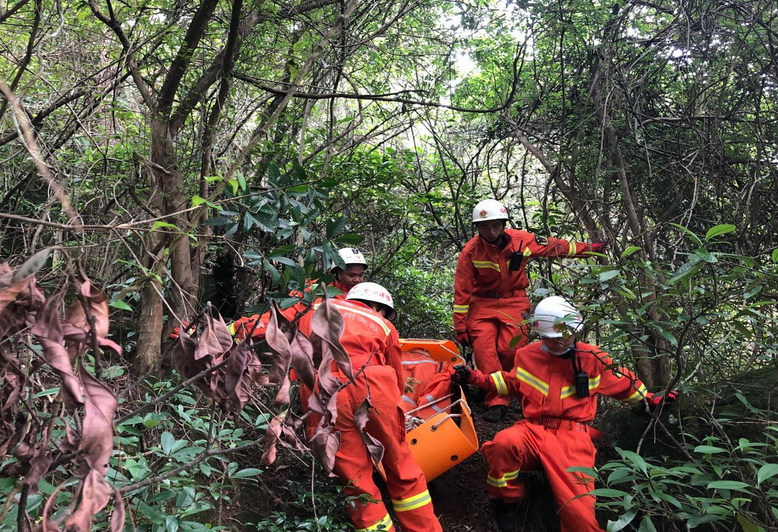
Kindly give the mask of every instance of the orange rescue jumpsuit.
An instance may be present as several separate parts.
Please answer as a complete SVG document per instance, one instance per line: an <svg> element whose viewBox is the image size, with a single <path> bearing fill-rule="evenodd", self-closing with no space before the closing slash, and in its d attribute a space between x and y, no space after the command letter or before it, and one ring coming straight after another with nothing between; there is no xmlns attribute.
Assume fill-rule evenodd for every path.
<svg viewBox="0 0 778 532"><path fill-rule="evenodd" d="M455 276L455 288L453 314L455 334L468 332L472 345L475 362L478 369L485 373L512 369L516 349L527 344L529 329L522 322L530 311L530 301L525 292L530 282L525 268L530 257L585 257L593 248L591 243L577 243L555 238L544 238L525 231L506 228L504 233L506 244L502 247L489 243L477 235L467 243L459 256ZM488 406L509 404L507 398L488 393L484 402ZM519 262L518 270L509 270L509 265L515 253ZM511 349L510 342L520 334L521 338Z"/></svg>
<svg viewBox="0 0 778 532"><path fill-rule="evenodd" d="M482 452L488 464L487 489L491 497L508 502L518 501L526 494L521 475L523 471L542 469L546 474L558 506L562 532L601 532L594 510L594 496L588 495L593 487L592 479L579 473L571 473L566 470L574 466L593 467L596 451L590 436L593 429L587 424L595 418L599 394L610 396L628 404L634 404L650 396L642 382L626 369L613 370L613 360L597 346L578 342L575 347L575 355L582 371L588 375L589 396L583 399L577 396L570 356L555 356L544 351L541 342L535 342L519 350L516 355L516 366L513 372L498 371L489 375L476 371L471 373L470 383L505 396L521 397L524 419L499 432L494 439L482 445Z"/></svg>
<svg viewBox="0 0 778 532"><path fill-rule="evenodd" d="M335 300L335 306L344 318L344 329L340 341L351 360L356 382L344 387L338 394L337 404L338 412L335 427L340 433L340 446L335 459L334 470L343 484L346 495L355 498L348 508L352 522L357 531L394 530L392 520L382 500L381 492L373 481L373 463L354 420L354 413L367 397L372 405L365 431L383 444L385 451L382 463L386 476L386 484L398 520L403 532L438 532L443 530L435 514L423 472L413 458L405 438L404 414L401 405L401 388L404 382L398 333L392 324L367 305L357 301ZM300 319L299 330L310 336L313 312L308 312ZM333 362L332 371L334 376L346 383L346 378ZM363 502L366 498L376 502Z"/></svg>

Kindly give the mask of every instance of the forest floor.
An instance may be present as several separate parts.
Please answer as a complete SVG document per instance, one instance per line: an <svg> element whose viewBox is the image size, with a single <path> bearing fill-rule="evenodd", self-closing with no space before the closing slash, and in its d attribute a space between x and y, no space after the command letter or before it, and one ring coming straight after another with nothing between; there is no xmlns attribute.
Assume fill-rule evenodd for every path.
<svg viewBox="0 0 778 532"><path fill-rule="evenodd" d="M487 466L481 452L476 452L461 463L431 481L428 486L437 515L445 532L497 532L497 527L493 517L491 501L486 490ZM300 482L306 475L310 475L310 464L299 457L283 453L273 467L267 469L262 477L261 492L244 493L236 506L237 514L233 520L242 523L257 523L257 518L262 516L266 524L271 512L280 511L290 521L309 518L312 508L309 503L301 499L299 491ZM519 523L515 532L559 532L559 526L552 494L543 476L539 474L528 480L527 495L521 504ZM505 418L498 423L485 422L481 418L486 409L479 398L468 393L468 399L480 445L494 438L497 432L508 427L521 418L520 404L513 398ZM318 516L327 513L337 521L348 522L342 498L334 494L336 483L333 479L326 479L318 475L315 481L317 492L323 490L332 494L330 501L337 501L331 508L319 507L315 510ZM288 522L283 528L270 527L273 530L303 530ZM385 502L391 510L390 497L383 488ZM378 485L383 487L380 477L376 474L375 479ZM257 530L254 526L247 529Z"/></svg>

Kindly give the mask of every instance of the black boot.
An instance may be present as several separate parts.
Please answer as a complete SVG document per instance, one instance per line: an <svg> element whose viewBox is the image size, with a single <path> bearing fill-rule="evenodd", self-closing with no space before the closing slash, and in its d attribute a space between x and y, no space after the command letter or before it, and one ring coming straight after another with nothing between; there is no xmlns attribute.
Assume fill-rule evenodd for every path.
<svg viewBox="0 0 778 532"><path fill-rule="evenodd" d="M499 532L515 532L518 522L518 516L519 502L505 502L501 500L494 500L494 514Z"/></svg>
<svg viewBox="0 0 778 532"><path fill-rule="evenodd" d="M490 422L497 422L501 420L505 415L508 409L507 405L492 405L482 416L482 420Z"/></svg>

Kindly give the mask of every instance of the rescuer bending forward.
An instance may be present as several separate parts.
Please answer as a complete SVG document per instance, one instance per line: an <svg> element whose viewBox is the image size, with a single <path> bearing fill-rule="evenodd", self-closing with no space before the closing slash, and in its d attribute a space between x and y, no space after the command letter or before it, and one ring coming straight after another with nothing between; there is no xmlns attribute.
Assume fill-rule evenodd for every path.
<svg viewBox="0 0 778 532"><path fill-rule="evenodd" d="M645 400L651 410L675 400L678 392L670 392L665 396L653 395L628 369L613 369L613 360L597 346L577 341L576 336L583 327L583 318L576 308L562 297L552 296L538 303L533 316L533 326L542 339L520 349L516 355L516 365L513 372L498 371L488 375L459 365L451 379L458 384L470 383L501 396L516 396L521 398L524 418L496 435L495 439L482 445L482 452L488 464L487 489L495 504L495 515L500 532L513 532L516 526L518 503L525 495L523 472L542 469L547 476L558 507L562 532L601 532L595 516L592 478L566 470L572 466L594 467L595 452L589 424L596 415L598 394L610 396L627 404L633 404Z"/></svg>
<svg viewBox="0 0 778 532"><path fill-rule="evenodd" d="M371 405L365 431L383 444L385 453L381 462L386 474L386 484L395 513L403 532L441 532L442 528L435 514L423 472L414 460L405 438L404 414L401 408L401 392L404 382L398 333L390 321L395 315L392 297L386 289L375 283L363 282L350 289L345 299L334 300L334 306L342 315L344 327L340 342L351 360L355 381L341 389L337 396L337 417L334 428L340 433L340 443L334 463L334 470L344 486L344 493L353 499L347 508L356 532L394 531L393 522L382 500L381 492L373 481L374 464L355 421L355 411L368 397ZM306 312L299 321L299 329L310 337L312 312ZM344 382L347 380L336 364L332 364L332 375Z"/></svg>
<svg viewBox="0 0 778 532"><path fill-rule="evenodd" d="M605 248L605 242L577 243L555 238L546 238L524 231L505 228L508 217L507 209L498 201L490 199L479 202L474 208L472 219L479 233L465 245L459 256L456 270L453 315L456 339L463 345L472 345L476 368L485 373L512 369L516 349L529 343L527 327L522 325L524 315L530 313L530 301L525 290L530 286L525 266L531 257L586 257L591 252L602 252ZM494 422L501 420L507 410L508 398L489 392L484 402L489 409L483 416L484 420ZM511 346L514 337L521 338Z"/></svg>

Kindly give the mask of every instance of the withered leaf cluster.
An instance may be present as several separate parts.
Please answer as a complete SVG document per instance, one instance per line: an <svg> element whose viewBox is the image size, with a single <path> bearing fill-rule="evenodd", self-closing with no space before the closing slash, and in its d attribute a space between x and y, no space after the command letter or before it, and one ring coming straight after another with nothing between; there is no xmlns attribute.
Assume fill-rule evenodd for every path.
<svg viewBox="0 0 778 532"><path fill-rule="evenodd" d="M330 300L324 299L315 308L302 310L313 312L310 337L303 333L293 320L288 319L275 303L266 317L268 323L264 338L270 353L269 362L263 366L254 350L250 339L242 342L235 342L223 320L208 314L201 330L189 335L184 329L178 338L173 357L174 365L184 378L202 377L196 382L204 394L225 408L238 411L247 403L252 385L277 387L274 406L287 406L291 401L291 389L290 370L293 369L300 384L312 391L306 409L321 416L309 443L313 455L331 472L340 441L339 433L335 429L337 414L337 393L345 386L353 384L353 370L350 359L340 342L344 327L342 315ZM296 433L301 420L288 415L289 409L285 408L268 423L261 462L265 464L273 463L277 456L277 444L283 443L297 450L306 450ZM377 464L384 453L382 445L367 434L362 434ZM370 405L367 400L357 411L357 424L361 429L365 426ZM332 375L333 362L348 380L344 383Z"/></svg>
<svg viewBox="0 0 778 532"><path fill-rule="evenodd" d="M81 274L72 281L77 296L68 305L63 304L64 290L47 297L36 283L35 275L46 262L50 250L46 249L34 255L14 270L6 263L0 265L0 371L3 377L0 392L0 461L10 456L16 458L1 472L5 476L19 476L26 488L35 490L40 479L48 472L56 456L71 456L78 466L76 493L67 512L56 520L47 518L57 495L68 482L63 483L47 500L42 521L36 528L45 532L61 531L85 532L91 529L95 515L106 507L114 490L105 479L113 449L114 416L118 403L113 393L89 371L84 356L88 350L121 352L120 347L108 338L109 312L106 296ZM65 412L59 417L65 424L64 434L55 441L51 416L41 417L31 401L33 377L48 365L59 380L59 396ZM111 530L118 532L124 527L124 506L117 495L111 519ZM27 529L34 528L24 508L19 509L25 512ZM40 356L28 346L40 345Z"/></svg>

